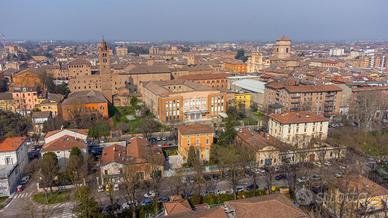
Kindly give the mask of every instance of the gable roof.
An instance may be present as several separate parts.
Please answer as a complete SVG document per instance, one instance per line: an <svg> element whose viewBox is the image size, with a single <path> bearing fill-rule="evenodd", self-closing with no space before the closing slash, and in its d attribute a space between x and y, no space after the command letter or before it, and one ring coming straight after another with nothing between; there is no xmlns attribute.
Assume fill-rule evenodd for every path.
<svg viewBox="0 0 388 218"><path fill-rule="evenodd" d="M202 124L191 124L189 125L181 125L177 127L179 132L183 135L199 134L204 133L214 133L214 129L211 126Z"/></svg>
<svg viewBox="0 0 388 218"><path fill-rule="evenodd" d="M15 151L26 141L26 138L24 137L8 137L1 141L0 144L0 152L4 152Z"/></svg>
<svg viewBox="0 0 388 218"><path fill-rule="evenodd" d="M179 199L172 201L163 203L164 208L167 215L178 214L184 212L192 211L192 209L187 199Z"/></svg>
<svg viewBox="0 0 388 218"><path fill-rule="evenodd" d="M306 218L309 216L300 209L293 205L290 199L283 195L278 193L279 194L274 194L263 196L250 198L231 201L228 201L224 204L231 209L234 209L236 217L241 218L249 218L253 217L260 218Z"/></svg>
<svg viewBox="0 0 388 218"><path fill-rule="evenodd" d="M81 104L98 103L108 103L107 99L104 96L101 92L93 90L88 90L84 91L80 91L69 94L68 98L63 101L62 104L63 105Z"/></svg>
<svg viewBox="0 0 388 218"><path fill-rule="evenodd" d="M84 140L79 139L68 135L65 135L57 139L43 145L42 150L42 151L46 152L53 151L63 151L70 150L74 147L78 147L80 149L85 149L87 146Z"/></svg>
<svg viewBox="0 0 388 218"><path fill-rule="evenodd" d="M282 124L291 124L302 123L321 122L328 122L329 120L328 118L318 115L312 112L306 111L300 111L296 112L290 112L279 114L270 114L269 117L274 120Z"/></svg>
<svg viewBox="0 0 388 218"><path fill-rule="evenodd" d="M50 131L46 133L45 138L47 138L59 133L63 131L70 131L76 133L82 134L87 136L88 134L88 129L63 129L59 130L56 130Z"/></svg>
<svg viewBox="0 0 388 218"><path fill-rule="evenodd" d="M125 164L128 162L128 158L126 156L126 149L125 147L120 145L115 144L110 146L104 147L101 158L101 163L102 165L106 165L110 163L117 162L115 163Z"/></svg>

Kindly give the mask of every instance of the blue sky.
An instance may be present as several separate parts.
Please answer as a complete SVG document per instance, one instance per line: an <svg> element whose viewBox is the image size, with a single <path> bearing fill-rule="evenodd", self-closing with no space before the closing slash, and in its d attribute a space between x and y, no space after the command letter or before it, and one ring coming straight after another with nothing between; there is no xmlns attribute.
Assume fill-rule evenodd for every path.
<svg viewBox="0 0 388 218"><path fill-rule="evenodd" d="M240 40L257 40L262 41L275 39L282 35L289 35L293 40L310 41L363 40L388 40L388 0L238 0L0 0L0 33L5 34L8 39L30 39L34 40L51 39L80 40L98 40L103 34L105 38L112 40L133 40L156 41L181 40L190 41L213 40L217 41Z"/></svg>

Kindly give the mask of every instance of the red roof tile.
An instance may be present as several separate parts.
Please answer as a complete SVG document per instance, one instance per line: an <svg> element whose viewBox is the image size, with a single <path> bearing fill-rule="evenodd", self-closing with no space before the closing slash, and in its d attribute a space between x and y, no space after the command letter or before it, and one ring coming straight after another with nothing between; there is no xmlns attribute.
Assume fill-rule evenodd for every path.
<svg viewBox="0 0 388 218"><path fill-rule="evenodd" d="M67 135L66 135L48 143L43 146L42 151L46 152L53 151L62 151L69 150L74 147L78 147L80 149L84 149L88 146L86 144L83 140L75 138L71 136Z"/></svg>
<svg viewBox="0 0 388 218"><path fill-rule="evenodd" d="M281 114L273 114L269 115L270 118L282 124L288 124L301 123L320 122L327 122L330 120L329 119L319 115L317 115L311 112L304 111L300 111L298 112L289 112Z"/></svg>
<svg viewBox="0 0 388 218"><path fill-rule="evenodd" d="M6 138L0 142L0 152L4 152L15 151L25 142L26 138L24 137L8 137Z"/></svg>

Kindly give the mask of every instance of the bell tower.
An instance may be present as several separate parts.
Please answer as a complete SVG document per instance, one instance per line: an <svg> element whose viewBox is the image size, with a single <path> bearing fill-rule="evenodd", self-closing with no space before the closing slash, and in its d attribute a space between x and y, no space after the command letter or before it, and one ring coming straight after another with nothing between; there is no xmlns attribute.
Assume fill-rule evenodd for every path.
<svg viewBox="0 0 388 218"><path fill-rule="evenodd" d="M101 81L101 90L105 97L112 103L112 73L110 67L110 52L108 47L104 39L102 39L100 43L98 45L98 53L99 65Z"/></svg>

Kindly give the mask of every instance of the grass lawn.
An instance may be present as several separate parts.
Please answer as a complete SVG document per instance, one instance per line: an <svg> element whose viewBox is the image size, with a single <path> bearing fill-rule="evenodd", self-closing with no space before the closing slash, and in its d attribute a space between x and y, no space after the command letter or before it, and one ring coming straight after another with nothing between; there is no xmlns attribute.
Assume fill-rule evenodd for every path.
<svg viewBox="0 0 388 218"><path fill-rule="evenodd" d="M247 118L243 118L244 125L256 125L257 124L257 120L251 117L245 117Z"/></svg>
<svg viewBox="0 0 388 218"><path fill-rule="evenodd" d="M163 148L164 153L165 151L166 156L177 155L178 153L178 147L175 147L171 148Z"/></svg>
<svg viewBox="0 0 388 218"><path fill-rule="evenodd" d="M6 196L1 196L0 199L0 209L4 207L5 205L2 204L9 198Z"/></svg>
<svg viewBox="0 0 388 218"><path fill-rule="evenodd" d="M34 201L43 204L51 204L62 203L68 201L70 196L70 192L64 191L60 192L56 192L48 193L48 197L47 200L44 192L36 194L33 195L32 198Z"/></svg>
<svg viewBox="0 0 388 218"><path fill-rule="evenodd" d="M252 116L253 115L259 119L260 120L262 120L264 118L264 114L262 112L258 111L254 112L252 112Z"/></svg>

